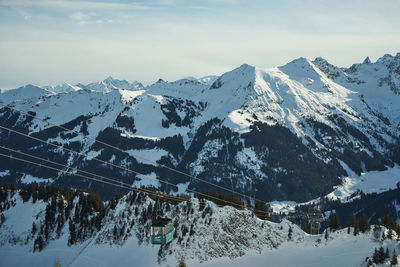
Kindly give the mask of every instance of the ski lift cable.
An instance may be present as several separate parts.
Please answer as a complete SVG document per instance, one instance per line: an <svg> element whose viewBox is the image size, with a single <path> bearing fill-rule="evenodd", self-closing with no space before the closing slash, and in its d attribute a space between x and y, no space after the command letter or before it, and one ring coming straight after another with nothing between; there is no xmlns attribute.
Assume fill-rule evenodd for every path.
<svg viewBox="0 0 400 267"><path fill-rule="evenodd" d="M96 174L73 167L59 163L39 157L31 154L19 151L3 146L0 145L0 149L1 148L8 150L12 152L21 154L25 156L31 157L39 160L42 161L70 169L74 171L76 171L90 175L95 176L99 178L107 180L111 182L115 182L130 188L135 188L130 184L120 181ZM178 197L172 196L170 197L175 198L179 200L185 201L186 199ZM147 193L152 191L144 189L140 189ZM164 193L159 196L164 197ZM41 166L43 164L41 163L37 163ZM171 195L166 195L169 196Z"/></svg>
<svg viewBox="0 0 400 267"><path fill-rule="evenodd" d="M108 178L104 176L95 174L87 171L81 170L77 168L66 165L49 160L43 158L27 153L16 150L3 146L0 145L0 148L2 148L12 152L21 154L22 155L27 156L56 165L70 169L73 171L79 171L79 172L94 176L98 177L99 178L107 180L121 184L125 186L131 187L131 184L130 184L120 181L114 179Z"/></svg>
<svg viewBox="0 0 400 267"><path fill-rule="evenodd" d="M47 144L52 145L61 149L65 149L65 150L70 152L79 154L86 157L88 156L87 154L74 151L63 147L35 137L30 136L15 130L10 129L6 127L0 125L0 128L3 129L8 130L15 133L20 134L28 138L32 138L33 139ZM191 189L187 189L187 191L203 196L206 198L214 199L214 200L223 202L229 204L233 205L231 206L242 208L242 205L210 195L196 191ZM31 156L34 158L45 161L49 161L48 160L26 153L14 150L15 152L20 153ZM173 186L178 187L177 185L170 182L164 181L158 178L153 178L159 181ZM139 172L124 168L126 170L140 175L144 175L140 173ZM269 212L255 209L252 209L256 212L263 213L265 214ZM50 162L54 164L59 164L67 168L73 168L59 163L54 162ZM119 181L109 178L106 179L111 180L117 183L121 183L121 181ZM117 165L113 164L112 165L119 168L123 168ZM98 160L103 163L107 163L106 161ZM98 175L90 173L92 174L90 175L98 176ZM86 172L78 169L76 169L82 172ZM35 164L40 166L42 164ZM166 194L169 196L171 195Z"/></svg>
<svg viewBox="0 0 400 267"><path fill-rule="evenodd" d="M3 129L23 136L52 146L84 157L88 157L90 156L86 153L79 152L66 148L63 146L52 143L46 140L41 139L30 135L25 134L19 131L14 130L0 125L0 129ZM138 175L143 175L143 174L131 169L108 162L94 157L92 159L104 164L109 165L113 167L118 168L122 170L134 173ZM174 184L167 181L164 181L155 177L151 177L149 178L154 179L169 185L174 186L178 189L178 186Z"/></svg>
<svg viewBox="0 0 400 267"><path fill-rule="evenodd" d="M124 188L125 189L131 189L127 187L122 185L116 184L110 182L104 181L91 177L79 174L64 170L38 163L24 159L13 156L0 153L0 156L6 157L11 159L14 160L18 160L27 163L37 165L37 166L46 168L60 172L67 174L69 174L79 176L83 178L92 180L105 183L108 184L113 185Z"/></svg>
<svg viewBox="0 0 400 267"><path fill-rule="evenodd" d="M81 177L85 179L93 180L97 182L103 183L111 185L125 189L132 190L139 192L141 192L147 194L151 194L156 196L160 196L159 195L158 193L143 189L144 188L137 188L130 186L121 185L119 182L117 183L110 182L98 179L84 175L60 169L31 161L24 159L1 153L0 152L0 156L1 156L14 160L16 160L31 164L36 165L40 167L46 168L67 174L68 174ZM163 195L163 197L168 198L175 200L187 201L187 199L182 198L169 195Z"/></svg>
<svg viewBox="0 0 400 267"><path fill-rule="evenodd" d="M72 150L59 145L54 144L42 139L25 134L15 130L10 129L6 127L0 125L0 129L4 129L31 139L42 142L67 151L73 153L78 154L85 157L88 157L88 154L83 153ZM187 189L187 191L206 197L229 204L236 206L241 208L242 206L238 204L209 195L196 191L192 189ZM119 166L96 158L92 158L102 163L109 164L114 167L122 169L137 174L142 175L144 175L136 171ZM163 183L173 186L177 188L179 187L177 185L167 181L165 181L155 177L151 177L151 178ZM267 213L264 211L257 211L261 213ZM114 180L114 181L119 182L121 181Z"/></svg>
<svg viewBox="0 0 400 267"><path fill-rule="evenodd" d="M156 165L167 169L188 177L213 186L230 192L248 199L256 201L263 202L263 201L258 199L239 192L233 190L216 184L186 173L165 165L146 158L145 157L133 154L129 154L129 155L146 161ZM88 139L103 145L114 149L124 153L128 153L122 149L104 142L97 139L84 134L54 123L36 116L24 111L18 109L14 107L1 103L0 105L9 109L16 111L20 113L38 120L66 131L70 132Z"/></svg>

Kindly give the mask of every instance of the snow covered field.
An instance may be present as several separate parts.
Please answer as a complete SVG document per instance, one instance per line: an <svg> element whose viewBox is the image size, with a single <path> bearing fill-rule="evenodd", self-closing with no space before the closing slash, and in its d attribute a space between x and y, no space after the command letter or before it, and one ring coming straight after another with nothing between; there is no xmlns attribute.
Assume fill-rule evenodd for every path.
<svg viewBox="0 0 400 267"><path fill-rule="evenodd" d="M360 266L366 257L371 257L375 247L380 246L380 244L372 242L371 234L356 236L346 234L346 229L345 229L331 235L331 239L327 241L322 236L307 236L304 242L300 243L289 242L284 244L275 250L265 250L261 253L250 253L240 258L232 260L226 259L217 259L207 263L200 263L188 261L188 266L209 267L207 266L224 267L257 266L316 266L333 267L337 266L348 267ZM391 249L395 248L398 252L400 246L394 241L388 241L383 245ZM318 238L322 241L317 243Z"/></svg>
<svg viewBox="0 0 400 267"><path fill-rule="evenodd" d="M286 242L276 249L265 248L260 254L256 251L250 251L243 256L235 259L223 258L218 258L205 262L200 262L194 259L185 259L187 266L200 267L212 267L273 266L341 266L345 267L360 266L366 257L371 257L374 249L382 245L392 251L393 249L400 250L400 244L394 240L387 240L382 243L375 242L371 230L369 234L355 236L347 234L345 229L331 234L327 242L323 236L306 236L303 242ZM124 246L100 244L96 244L90 240L80 245L66 247L66 238L64 237L52 243L46 249L39 253L33 253L27 246L11 246L7 245L0 248L1 266L50 266L56 259L60 260L62 266L80 267L91 266L105 267L110 266L177 266L177 259L170 257L160 265L157 261L157 254L159 247L155 245L138 245L137 239L133 237L127 240Z"/></svg>
<svg viewBox="0 0 400 267"><path fill-rule="evenodd" d="M349 168L346 169L350 176L342 178L342 184L335 187L335 190L327 195L328 198L334 200L338 199L344 202L349 201L349 198L354 192L361 191L366 194L375 193L380 193L397 188L400 181L400 165L396 165L392 168L388 167L387 171L372 171L363 173L359 176ZM274 201L269 203L274 212L278 213L280 212L285 213L294 212L296 206L305 203L299 203L292 201ZM320 201L316 199L308 202L307 203Z"/></svg>
<svg viewBox="0 0 400 267"><path fill-rule="evenodd" d="M333 192L328 195L329 198L334 199L339 199L344 200L348 197L353 193L360 190L366 194L375 192L380 193L392 189L396 188L400 182L400 166L396 164L393 168L389 168L385 171L372 171L363 173L359 176L347 168L346 171L351 174L349 177L344 177L342 185L337 186Z"/></svg>

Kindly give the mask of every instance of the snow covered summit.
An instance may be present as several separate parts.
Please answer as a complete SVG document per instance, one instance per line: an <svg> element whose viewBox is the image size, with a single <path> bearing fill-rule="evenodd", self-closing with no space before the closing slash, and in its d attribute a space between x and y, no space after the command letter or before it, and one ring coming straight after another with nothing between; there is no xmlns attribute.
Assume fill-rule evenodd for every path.
<svg viewBox="0 0 400 267"><path fill-rule="evenodd" d="M11 144L22 151L31 152L41 146L47 158L61 161L75 167L91 170L103 169L115 178L134 185L151 185L176 192L178 188L169 188L155 179L165 180L178 184L180 188L189 188L201 191L216 191L213 187L174 173L168 173L153 162L158 162L176 168L181 171L266 200L289 200L304 201L321 196L333 191L351 171L359 175L368 171L381 171L400 163L400 88L400 54L384 56L375 62L365 62L346 68L336 67L320 57L313 60L299 58L281 67L263 69L245 64L218 77L210 76L198 79L190 77L171 82L161 81L145 87L141 83L114 79L110 77L100 82L74 86L67 84L52 89L29 86L5 92L0 95L0 100L25 111L30 111L40 117L119 147L126 152L118 152L87 139L79 138L39 121L28 119L6 108L0 108L0 117L4 126L14 129L18 128L31 135L40 136L48 141L69 146L90 156L82 158L70 153L52 149L45 144L31 143L22 146L19 141L20 136L0 130L1 142L5 145ZM25 167L11 161L0 167L4 179L23 184L27 177L35 177L38 181L53 178L56 183L79 187L88 187L101 193L104 198L109 198L115 192L101 186L63 174L44 172L39 169ZM118 172L93 160L94 156L115 164L140 170L140 174Z"/></svg>

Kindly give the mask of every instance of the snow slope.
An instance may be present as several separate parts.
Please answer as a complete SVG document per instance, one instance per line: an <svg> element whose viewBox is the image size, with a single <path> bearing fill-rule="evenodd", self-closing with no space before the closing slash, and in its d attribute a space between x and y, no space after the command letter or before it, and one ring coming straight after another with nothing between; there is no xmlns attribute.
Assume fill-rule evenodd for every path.
<svg viewBox="0 0 400 267"><path fill-rule="evenodd" d="M361 191L366 194L373 193L380 193L392 189L397 188L400 184L400 166L396 165L396 166L385 171L374 171L363 173L359 176L350 170L347 171L351 174L351 176L343 178L343 184L338 186L332 193L328 194L328 197L332 199L339 199L343 201L357 191Z"/></svg>
<svg viewBox="0 0 400 267"><path fill-rule="evenodd" d="M8 198L12 206L4 211L5 221L0 227L0 255L3 266L28 266L51 265L56 259L60 260L62 266L125 266L134 264L140 266L175 266L180 259L184 259L188 266L261 266L266 264L276 266L361 266L365 258L371 256L375 247L387 247L391 250L399 248L400 244L395 233L393 239L381 239L384 227L376 233L372 230L356 236L347 233L347 229L329 233L329 238L325 239L323 234L312 236L304 233L296 226L285 220L280 223L274 223L258 219L248 211L240 211L230 207L221 208L210 202L204 202L202 209L197 198L168 208L163 204L162 213L174 220L176 236L170 245L161 247L149 244L149 219L144 219L143 214L154 208L154 201L146 197L139 197L129 194L120 199L114 208L108 208L100 230L94 233L83 241L70 246L66 245L69 237L68 222L63 228L59 237L51 231L49 242L41 252L33 252L32 222L36 223L38 228L45 218L46 203L42 201L22 203L18 193ZM293 230L291 239L288 237L289 227ZM71 221L75 210L72 210L70 219ZM79 202L75 200L75 205Z"/></svg>
<svg viewBox="0 0 400 267"><path fill-rule="evenodd" d="M25 100L26 101L33 101L45 96L54 94L54 93L50 91L43 88L29 84L15 89L0 92L0 99L1 103L8 104L14 103L16 102Z"/></svg>
<svg viewBox="0 0 400 267"><path fill-rule="evenodd" d="M57 130L42 122L13 114L4 108L0 109L0 116L7 127L22 129L28 133L41 136L50 141L65 145L118 164L142 170L144 177L155 176L179 184L186 184L189 180L164 173L153 163L134 157L142 154L151 160L175 167L183 171L269 201L282 200L306 201L328 194L339 184L355 184L345 178L373 171L383 171L400 163L399 153L400 101L399 86L400 53L395 56L386 55L374 63L368 61L345 68L335 67L322 58L312 60L300 58L276 68L263 69L245 64L220 76L207 76L199 79L190 77L171 82L161 80L146 87L137 82L108 78L100 82L72 85L67 83L53 87L38 87L30 85L0 93L0 101L14 105L18 109L32 112L39 117L84 133L93 138L98 138L130 152L120 155L96 145L91 141ZM48 157L92 170L100 168L91 161L94 157L84 162L70 154L67 162L64 153L48 149ZM49 177L47 173L25 171L18 178L6 176L6 179L20 180L23 175L60 181L62 177ZM0 131L4 144L20 144L19 139L5 131ZM209 191L210 187L191 181L187 188ZM136 176L119 173L120 179L130 184L135 183ZM31 153L37 148L37 144L21 149ZM10 169L0 167L0 172L4 173ZM304 192L304 195L294 196L296 192Z"/></svg>

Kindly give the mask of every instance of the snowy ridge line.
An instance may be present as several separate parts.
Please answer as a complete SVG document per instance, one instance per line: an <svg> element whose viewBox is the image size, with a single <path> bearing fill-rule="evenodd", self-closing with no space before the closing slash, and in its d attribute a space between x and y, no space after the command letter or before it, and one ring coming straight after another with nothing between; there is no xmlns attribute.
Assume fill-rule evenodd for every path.
<svg viewBox="0 0 400 267"><path fill-rule="evenodd" d="M39 167L43 167L65 173L73 175L77 175L83 178L92 180L112 185L126 189L131 189L138 192L142 192L148 194L152 194L158 196L160 195L149 190L144 189L140 189L130 186L123 185L123 181L119 184L114 183L101 180L76 173L56 168L42 164L37 163L27 160L15 157L11 155L8 155L0 153L0 156L6 157L17 160L27 163L39 166ZM76 168L71 167L51 161L35 156L31 155L27 153L19 152L15 150L9 149L10 150L14 152L20 153L28 156L54 164L64 166L64 167L87 173L96 176L109 180L112 180L119 183L119 182L107 177L101 176L88 172L80 170ZM174 196L166 195L163 194L163 197L170 198L176 200L186 201L186 199ZM1 146L0 147L3 148L8 149L8 148Z"/></svg>
<svg viewBox="0 0 400 267"><path fill-rule="evenodd" d="M208 181L201 179L197 177L183 172L167 166L151 160L134 154L130 154L130 156L133 156L167 169L183 175L188 177L205 183L227 191L254 201L263 202L263 201L254 197L248 196L244 194ZM121 152L126 153L124 150L117 147L91 137L84 134L67 128L48 121L44 119L40 118L36 116L7 105L0 103L0 105L9 109L16 111L25 115L41 121L48 124L64 130L70 132L88 139L111 148L115 149Z"/></svg>
<svg viewBox="0 0 400 267"><path fill-rule="evenodd" d="M26 137L35 139L36 140L47 144L55 146L61 149L63 149L73 153L76 153L83 156L87 157L87 154L82 153L71 150L48 142L35 137L30 136L14 130L8 128L0 125L0 128L8 130L18 134L20 134ZM209 195L190 189L186 189L187 191L207 197L215 200L225 202L223 203L231 204L234 208L235 206L241 208L242 206L236 203L232 202ZM25 153L13 150L15 151L15 152L28 155L34 158L35 158L39 159L47 162L48 160ZM113 166L120 168L122 168L128 171L133 172L137 174L144 175L140 173L139 172L128 169L126 169L117 165L110 163ZM171 183L167 181L164 181L158 178L153 178L161 182L174 186L178 188L179 187L175 184ZM256 209L253 209L254 212L257 212L265 214L269 212ZM96 158L95 158L92 158L104 163L109 163ZM110 178L106 178L122 184L123 182L116 181ZM73 168L65 165L60 164L61 165L67 168ZM80 175L78 174L73 174L72 172L68 172L67 173L74 175ZM129 189L132 189L135 188L130 185L129 184ZM48 161L52 163L57 165L60 163L54 163L56 162ZM75 169L82 172L85 172L78 169L74 168ZM95 176L99 176L91 173L89 173ZM42 166L41 164L37 164L35 165ZM61 172L65 172L67 171L65 171L60 170ZM126 189L128 189L125 187L119 186ZM101 182L100 179L99 182Z"/></svg>

